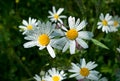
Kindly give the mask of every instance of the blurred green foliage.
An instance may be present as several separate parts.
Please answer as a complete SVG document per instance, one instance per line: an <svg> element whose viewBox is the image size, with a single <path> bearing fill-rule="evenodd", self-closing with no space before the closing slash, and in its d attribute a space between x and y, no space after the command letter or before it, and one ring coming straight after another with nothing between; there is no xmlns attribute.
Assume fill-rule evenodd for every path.
<svg viewBox="0 0 120 81"><path fill-rule="evenodd" d="M109 13L114 16L115 15L116 15L120 16L120 9L119 4L120 6L120 0L4 0L0 2L0 81L34 81L33 76L35 75L33 74L38 74L42 70L47 70L52 67L57 67L66 70L69 68L71 61L77 63L78 63L80 58L85 57L87 61L95 61L99 65L96 69L109 79L109 81L115 81L116 79L115 75L118 70L120 67L120 54L116 49L120 44L120 29L118 32L106 34L96 29L97 25L96 24L98 21L100 13L105 13L103 14ZM55 6L57 9L61 7L65 9L63 13L67 16L73 16L77 18L86 19L88 23L86 29L93 32L94 34L94 38L105 44L109 49L105 49L95 45L90 41L89 43L88 41L89 47L90 48L83 50L79 51L74 55L70 55L69 52L64 53L64 54L60 51L56 50L57 54L55 59L52 59L49 54L45 50L41 51L39 51L37 47L35 47L27 49L24 48L23 45L26 41L25 42L24 37L19 30L18 26L22 24L23 23L21 23L23 19L28 20L28 17L39 19L42 21L46 21L48 20L47 16L49 15L47 10L52 10L52 6ZM67 79L66 81L75 81L77 80L72 79ZM64 21L67 22L67 20Z"/></svg>

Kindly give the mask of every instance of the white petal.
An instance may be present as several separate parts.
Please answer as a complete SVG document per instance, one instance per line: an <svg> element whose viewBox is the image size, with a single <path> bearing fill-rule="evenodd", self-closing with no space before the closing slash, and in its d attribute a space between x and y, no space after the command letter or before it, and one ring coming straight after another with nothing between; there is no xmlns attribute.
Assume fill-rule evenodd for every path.
<svg viewBox="0 0 120 81"><path fill-rule="evenodd" d="M88 31L80 31L79 34L80 39L81 38L90 40L93 36L93 33Z"/></svg>
<svg viewBox="0 0 120 81"><path fill-rule="evenodd" d="M103 22L98 22L97 25L101 25L102 23Z"/></svg>
<svg viewBox="0 0 120 81"><path fill-rule="evenodd" d="M39 23L36 22L36 19L32 19L31 22L32 25L35 26Z"/></svg>
<svg viewBox="0 0 120 81"><path fill-rule="evenodd" d="M21 34L25 35L27 32L27 30L23 30L25 31Z"/></svg>
<svg viewBox="0 0 120 81"><path fill-rule="evenodd" d="M79 81L80 79L85 79L83 78L85 77L80 75L75 78ZM84 81L85 81L86 80L84 80Z"/></svg>
<svg viewBox="0 0 120 81"><path fill-rule="evenodd" d="M111 16L107 13L105 17L105 20L109 21L112 17L113 16Z"/></svg>
<svg viewBox="0 0 120 81"><path fill-rule="evenodd" d="M63 75L64 73L63 69L61 72L60 70L60 74Z"/></svg>
<svg viewBox="0 0 120 81"><path fill-rule="evenodd" d="M39 38L34 35L33 36L31 35L24 37L25 40L37 40L35 39Z"/></svg>
<svg viewBox="0 0 120 81"><path fill-rule="evenodd" d="M80 30L84 28L87 24L85 20L83 20L77 27L76 29L79 31Z"/></svg>
<svg viewBox="0 0 120 81"><path fill-rule="evenodd" d="M79 44L84 48L88 48L88 47L87 43L82 40L83 39L78 38L76 39Z"/></svg>
<svg viewBox="0 0 120 81"><path fill-rule="evenodd" d="M80 68L80 67L73 63L71 63L72 67L73 68L67 71L71 72L79 72Z"/></svg>
<svg viewBox="0 0 120 81"><path fill-rule="evenodd" d="M25 47L23 48L28 48L36 46L38 44L37 41L31 41L29 42L28 42L23 45Z"/></svg>
<svg viewBox="0 0 120 81"><path fill-rule="evenodd" d="M65 45L67 41L64 41L67 39L64 37L59 39L55 39L53 40L52 38L51 43L52 47L56 48L60 50L62 50Z"/></svg>
<svg viewBox="0 0 120 81"><path fill-rule="evenodd" d="M90 71L90 74L98 75L99 72L95 70L91 70L93 71Z"/></svg>
<svg viewBox="0 0 120 81"><path fill-rule="evenodd" d="M50 69L49 68L48 72L50 75L53 74L53 70L52 72L53 69L54 68Z"/></svg>
<svg viewBox="0 0 120 81"><path fill-rule="evenodd" d="M90 74L89 75L87 78L93 80L98 80L98 77L96 75Z"/></svg>
<svg viewBox="0 0 120 81"><path fill-rule="evenodd" d="M114 21L109 21L108 23L109 25L113 25Z"/></svg>
<svg viewBox="0 0 120 81"><path fill-rule="evenodd" d="M63 12L64 8L59 8L59 10L57 12L58 16L59 15Z"/></svg>
<svg viewBox="0 0 120 81"><path fill-rule="evenodd" d="M63 24L63 22L59 17L58 21L62 24Z"/></svg>
<svg viewBox="0 0 120 81"><path fill-rule="evenodd" d="M120 47L118 48L116 48L119 53L120 53Z"/></svg>
<svg viewBox="0 0 120 81"><path fill-rule="evenodd" d="M104 18L103 12L102 14L101 12L100 19L101 20L105 19Z"/></svg>
<svg viewBox="0 0 120 81"><path fill-rule="evenodd" d="M84 58L80 60L81 64L81 67L86 67L86 62Z"/></svg>
<svg viewBox="0 0 120 81"><path fill-rule="evenodd" d="M56 11L56 10L54 6L53 7L53 12L55 15Z"/></svg>
<svg viewBox="0 0 120 81"><path fill-rule="evenodd" d="M47 47L47 49L49 53L52 58L55 58L55 53L53 49L49 44Z"/></svg>
<svg viewBox="0 0 120 81"><path fill-rule="evenodd" d="M23 20L22 22L26 27L28 24L29 23L25 20Z"/></svg>
<svg viewBox="0 0 120 81"><path fill-rule="evenodd" d="M102 31L107 33L111 31L110 30L109 26L103 26Z"/></svg>
<svg viewBox="0 0 120 81"><path fill-rule="evenodd" d="M26 30L27 30L26 26L19 26L19 28Z"/></svg>
<svg viewBox="0 0 120 81"><path fill-rule="evenodd" d="M91 70L95 68L96 66L97 68L97 64L94 63L96 62L88 62L86 66L87 68L88 66L89 70Z"/></svg>
<svg viewBox="0 0 120 81"><path fill-rule="evenodd" d="M68 18L64 15L60 15L59 18Z"/></svg>
<svg viewBox="0 0 120 81"><path fill-rule="evenodd" d="M52 34L52 35L57 36L64 36L66 34L60 29L55 29L55 30Z"/></svg>
<svg viewBox="0 0 120 81"><path fill-rule="evenodd" d="M70 41L70 54L75 54L75 45L76 47L75 41Z"/></svg>
<svg viewBox="0 0 120 81"><path fill-rule="evenodd" d="M53 18L53 16L48 16L48 18Z"/></svg>
<svg viewBox="0 0 120 81"><path fill-rule="evenodd" d="M48 21L45 26L44 29L45 33L49 35L49 33L50 35L53 28L54 30L54 25L53 25Z"/></svg>
<svg viewBox="0 0 120 81"><path fill-rule="evenodd" d="M53 17L53 13L50 11L47 12Z"/></svg>
<svg viewBox="0 0 120 81"><path fill-rule="evenodd" d="M29 24L33 23L30 21L32 21L31 17L29 17L28 22Z"/></svg>
<svg viewBox="0 0 120 81"><path fill-rule="evenodd" d="M41 81L40 75L39 77L37 74L33 77L36 81Z"/></svg>
<svg viewBox="0 0 120 81"><path fill-rule="evenodd" d="M40 45L39 50L43 50L46 46L41 46Z"/></svg>
<svg viewBox="0 0 120 81"><path fill-rule="evenodd" d="M69 43L71 42L67 41L62 51L63 52L64 52L68 49L70 44Z"/></svg>
<svg viewBox="0 0 120 81"><path fill-rule="evenodd" d="M68 19L68 21L70 29L74 27L75 25L75 17L71 17L71 15Z"/></svg>
<svg viewBox="0 0 120 81"><path fill-rule="evenodd" d="M112 18L112 16L110 16L105 20L110 21Z"/></svg>
<svg viewBox="0 0 120 81"><path fill-rule="evenodd" d="M98 28L99 29L103 26L101 25L99 25Z"/></svg>
<svg viewBox="0 0 120 81"><path fill-rule="evenodd" d="M105 16L105 20L107 20L109 18L109 14L108 12Z"/></svg>
<svg viewBox="0 0 120 81"><path fill-rule="evenodd" d="M76 27L80 24L80 19L78 18L75 24L75 28Z"/></svg>
<svg viewBox="0 0 120 81"><path fill-rule="evenodd" d="M61 28L66 31L68 31L67 28L65 28L62 24L62 27Z"/></svg>
<svg viewBox="0 0 120 81"><path fill-rule="evenodd" d="M73 74L69 76L70 78L78 76L78 74Z"/></svg>

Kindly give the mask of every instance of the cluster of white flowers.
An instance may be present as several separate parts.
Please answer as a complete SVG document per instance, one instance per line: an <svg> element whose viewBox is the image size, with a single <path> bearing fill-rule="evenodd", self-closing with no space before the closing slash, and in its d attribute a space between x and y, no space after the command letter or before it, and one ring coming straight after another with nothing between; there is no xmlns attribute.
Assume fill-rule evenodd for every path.
<svg viewBox="0 0 120 81"><path fill-rule="evenodd" d="M25 20L23 20L23 26L20 26L18 27L24 30L23 33L26 36L23 38L30 41L24 44L24 48L29 48L34 46L38 46L39 48L39 50L44 50L42 49L47 48L48 51L52 58L55 58L56 54L55 55L54 48L56 48L62 50L62 52L63 52L67 51L68 47L70 50L70 54L75 54L75 50L78 46L84 48L88 48L88 46L86 42L85 43L84 38L85 40L89 40L93 37L93 33L89 31L82 31L82 30L87 24L88 23L84 20L80 22L80 21L79 17L76 22L75 19L76 18L71 16L69 17L68 18L68 27L64 27L63 22L61 19L61 18L65 18L67 17L63 15L61 16L60 17L61 12L65 9L61 8L57 11L56 10L54 6L53 9L53 14L50 10L49 12L51 16L48 16L52 22L48 21L47 23L41 22L39 19L38 21L35 19L31 19L31 17L30 17L28 22ZM56 26L59 26L59 28L56 28ZM51 23L54 22L56 23Z"/></svg>
<svg viewBox="0 0 120 81"><path fill-rule="evenodd" d="M101 78L102 75L98 73L100 72L93 70L96 66L97 68L97 64L94 63L96 62L91 62L91 61L87 63L86 62L84 58L82 59L80 59L80 64L76 63L78 64L70 63L72 64L72 68L68 70L69 72L74 73L70 75L69 78L75 77L78 81L108 81L106 77L105 79L105 77ZM41 77L37 75L34 76L34 79L37 81L61 81L65 79L66 79L67 72L66 74L62 69L61 71L55 68L53 68L49 70L43 75Z"/></svg>
<svg viewBox="0 0 120 81"><path fill-rule="evenodd" d="M112 17L108 12L105 16L103 15L105 14L101 13L100 17L99 17L101 21L102 22L99 22L97 23L98 27L98 29L102 28L102 31L107 33L110 32L114 32L118 31L118 29L120 26L120 18L117 16Z"/></svg>
<svg viewBox="0 0 120 81"><path fill-rule="evenodd" d="M63 23L62 19L67 18L65 15L61 15L62 11L63 13L64 8L59 8L57 12L54 6L52 9L54 10L47 12L51 15L47 17L51 19L45 23L30 17L29 17L28 21L24 20L22 21L23 25L19 26L20 30L23 31L23 35L25 35L24 39L29 41L23 45L25 47L23 48L28 48L36 46L38 46L40 51L46 48L51 57L54 58L56 57L56 53L55 53L54 49L62 50L62 52L66 52L69 48L70 51L70 54L75 54L76 48L84 48L84 49L88 48L88 44L84 41L87 40L91 40L93 36L93 33L89 31L86 31L82 30L86 27L87 23L86 20L84 20L80 21L80 18L76 19L74 18L76 17L69 16L68 19L68 25L64 25L64 21ZM94 69L98 65L91 61L87 63L86 62L84 58L82 59L80 59L80 64L71 63L72 67L72 68L67 71L72 73L74 73L69 76L70 78L74 77L79 81L107 81L107 79L105 77L101 78L101 74L97 71L92 69ZM112 17L108 12L105 16L101 12L100 19L102 21L97 23L98 27L98 29L102 28L102 31L107 33L110 32L117 32L120 25L120 18L117 16ZM51 68L53 69L48 70L42 78L40 76L36 75L34 77L35 80L38 81L61 81L66 78L66 73L65 75L64 71L61 71L55 68ZM120 50L118 49L117 49L118 51Z"/></svg>

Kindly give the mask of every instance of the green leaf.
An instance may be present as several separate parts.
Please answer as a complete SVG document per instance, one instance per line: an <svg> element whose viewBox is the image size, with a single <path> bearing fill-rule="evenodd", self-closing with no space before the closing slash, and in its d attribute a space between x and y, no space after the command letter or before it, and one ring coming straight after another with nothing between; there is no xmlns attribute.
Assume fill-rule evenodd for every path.
<svg viewBox="0 0 120 81"><path fill-rule="evenodd" d="M107 46L95 39L91 39L94 44L103 48L108 49L109 49Z"/></svg>
<svg viewBox="0 0 120 81"><path fill-rule="evenodd" d="M111 68L107 66L103 66L102 68L101 66L101 72L108 73L112 73L113 72Z"/></svg>

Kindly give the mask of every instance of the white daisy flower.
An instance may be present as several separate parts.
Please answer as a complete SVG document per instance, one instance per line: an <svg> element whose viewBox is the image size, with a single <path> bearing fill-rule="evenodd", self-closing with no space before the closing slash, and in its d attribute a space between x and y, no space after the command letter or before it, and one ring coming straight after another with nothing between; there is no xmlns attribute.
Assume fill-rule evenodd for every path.
<svg viewBox="0 0 120 81"><path fill-rule="evenodd" d="M120 18L118 16L114 16L113 19L113 24L110 26L111 32L115 32L118 31L118 27L120 27Z"/></svg>
<svg viewBox="0 0 120 81"><path fill-rule="evenodd" d="M66 77L65 78L66 75L63 70L61 71L60 71L55 68L51 68L53 69L48 70L49 76L46 76L45 81L61 81L65 79Z"/></svg>
<svg viewBox="0 0 120 81"><path fill-rule="evenodd" d="M43 76L42 78L36 74L35 75L33 78L37 81L45 81L45 78Z"/></svg>
<svg viewBox="0 0 120 81"><path fill-rule="evenodd" d="M31 17L29 17L28 22L25 20L22 21L22 24L24 24L18 27L22 29L20 30L23 30L23 34L25 34L30 31L34 29L34 26L35 28L38 24L37 20L32 18L31 20Z"/></svg>
<svg viewBox="0 0 120 81"><path fill-rule="evenodd" d="M75 21L75 17L71 17L71 15L68 19L69 26L69 30L64 27L63 25L62 28L65 32L64 31L64 36L59 40L58 41L58 42L61 41L63 42L60 44L65 44L62 46L64 46L62 50L62 52L65 52L69 47L70 49L70 53L73 54L75 53L75 49L77 44L78 44L84 48L88 48L88 47L87 43L82 39L90 40L93 36L93 33L88 31L80 31L86 26L87 22L86 24L85 20L81 21L81 22L80 24L80 19L77 19L76 23Z"/></svg>
<svg viewBox="0 0 120 81"><path fill-rule="evenodd" d="M98 77L97 76L99 72L94 70L91 69L93 69L98 65L94 63L96 62L91 62L91 61L87 63L86 62L84 58L80 60L80 65L72 63L71 62L72 66L72 69L69 70L69 72L75 73L69 76L72 77L76 77L77 80L84 79L97 80L98 80Z"/></svg>
<svg viewBox="0 0 120 81"><path fill-rule="evenodd" d="M107 33L110 32L110 26L112 25L113 21L110 19L112 19L112 15L111 17L108 12L105 16L104 18L103 12L102 14L101 12L100 19L102 21L97 23L98 27L98 29L102 28L102 31Z"/></svg>
<svg viewBox="0 0 120 81"><path fill-rule="evenodd" d="M56 40L53 39L54 36L50 35L53 33L55 26L56 25L52 25L49 21L46 23L47 24L39 22L38 24L38 28L35 29L33 33L29 35L29 33L25 38L26 40L30 40L30 41L24 44L24 48L29 48L34 46L38 46L39 48L39 50L41 50L45 48L47 48L48 51L52 58L55 58L55 53L52 47L52 43Z"/></svg>
<svg viewBox="0 0 120 81"><path fill-rule="evenodd" d="M64 15L59 15L63 12L64 8L59 8L57 12L54 6L52 8L53 12L51 11L49 11L50 16L48 16L48 19L49 17L52 22L57 22L58 21L62 24L63 24L63 20L62 22L61 18L66 18L66 16Z"/></svg>

